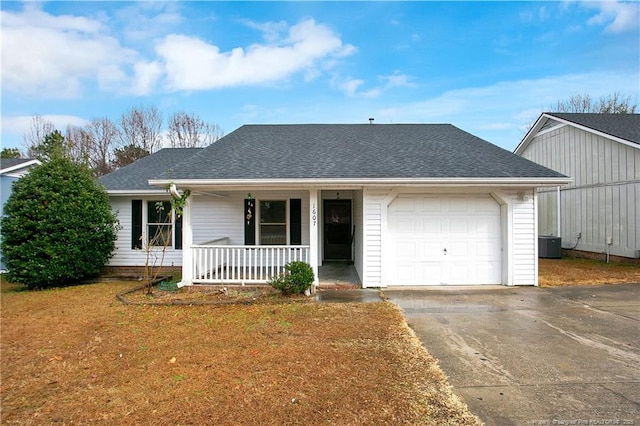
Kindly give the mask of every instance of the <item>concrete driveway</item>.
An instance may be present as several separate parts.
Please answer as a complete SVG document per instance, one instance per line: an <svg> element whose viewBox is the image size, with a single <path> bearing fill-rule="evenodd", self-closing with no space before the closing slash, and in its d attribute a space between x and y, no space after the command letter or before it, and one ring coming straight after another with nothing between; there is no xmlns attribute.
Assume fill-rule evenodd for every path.
<svg viewBox="0 0 640 426"><path fill-rule="evenodd" d="M520 287L455 287L384 289L383 294L403 309L408 322L431 354L438 359L456 392L487 425L640 425L640 285L620 285L548 288Z"/></svg>

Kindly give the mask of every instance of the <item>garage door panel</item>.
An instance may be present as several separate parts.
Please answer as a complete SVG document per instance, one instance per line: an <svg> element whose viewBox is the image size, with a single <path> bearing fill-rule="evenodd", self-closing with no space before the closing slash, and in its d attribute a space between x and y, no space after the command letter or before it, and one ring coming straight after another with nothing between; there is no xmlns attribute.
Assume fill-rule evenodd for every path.
<svg viewBox="0 0 640 426"><path fill-rule="evenodd" d="M427 218L420 219L421 226L421 230L425 235L438 236L442 235L443 230L443 224L441 219L435 219L431 220ZM416 229L416 232L419 232L420 230Z"/></svg>
<svg viewBox="0 0 640 426"><path fill-rule="evenodd" d="M391 270L390 284L403 285L474 284L499 284L501 280L501 234L500 207L490 196L474 194L450 196L403 194L391 203L389 210L389 228L391 232Z"/></svg>

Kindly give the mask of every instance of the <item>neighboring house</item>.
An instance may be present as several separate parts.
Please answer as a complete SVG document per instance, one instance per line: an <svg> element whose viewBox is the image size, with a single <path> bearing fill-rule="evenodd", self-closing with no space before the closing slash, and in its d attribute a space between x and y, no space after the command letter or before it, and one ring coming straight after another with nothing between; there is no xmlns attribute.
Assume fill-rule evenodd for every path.
<svg viewBox="0 0 640 426"><path fill-rule="evenodd" d="M2 213L5 204L11 194L13 182L29 172L29 169L37 165L41 164L40 161L33 159L21 159L0 159L0 194L2 209ZM5 266L2 260L2 254L0 250L0 271L5 271Z"/></svg>
<svg viewBox="0 0 640 426"><path fill-rule="evenodd" d="M640 114L550 113L542 113L514 152L518 155L557 171L574 179L570 185L559 189L539 188L538 232L542 235L561 236L563 248L635 258L640 258Z"/></svg>
<svg viewBox="0 0 640 426"><path fill-rule="evenodd" d="M143 258L138 242L146 242L157 223L150 211L155 201L169 199L165 187L173 185L173 192L190 190L181 221L174 221L173 244L167 259L175 265L182 265L182 285L205 283L264 283L290 260L308 261L318 278L318 266L330 261L352 262L364 288L397 285L479 284L537 285L536 188L568 184L570 179L447 124L387 124L341 125L245 125L205 149L190 151L166 149L102 178L122 224L117 252L110 265L141 265Z"/></svg>

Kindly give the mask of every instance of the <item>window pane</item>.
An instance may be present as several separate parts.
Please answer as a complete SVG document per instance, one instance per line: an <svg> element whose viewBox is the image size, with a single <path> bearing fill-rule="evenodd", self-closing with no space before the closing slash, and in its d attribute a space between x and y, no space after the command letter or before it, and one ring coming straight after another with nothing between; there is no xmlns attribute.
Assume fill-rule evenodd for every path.
<svg viewBox="0 0 640 426"><path fill-rule="evenodd" d="M260 223L282 224L286 223L286 201L260 201Z"/></svg>
<svg viewBox="0 0 640 426"><path fill-rule="evenodd" d="M286 245L287 241L286 234L286 225L261 225L260 230L260 245Z"/></svg>
<svg viewBox="0 0 640 426"><path fill-rule="evenodd" d="M172 246L171 245L171 225L148 225L148 244L154 246L165 246L165 242L168 247Z"/></svg>
<svg viewBox="0 0 640 426"><path fill-rule="evenodd" d="M147 223L170 223L171 205L169 201L158 202L156 201L148 201L147 212ZM159 205L163 206L159 209Z"/></svg>

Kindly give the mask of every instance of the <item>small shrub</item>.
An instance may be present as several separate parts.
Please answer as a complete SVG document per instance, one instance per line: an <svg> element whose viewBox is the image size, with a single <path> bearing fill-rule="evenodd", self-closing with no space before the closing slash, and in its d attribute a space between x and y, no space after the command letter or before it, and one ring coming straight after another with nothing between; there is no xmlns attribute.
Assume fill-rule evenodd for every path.
<svg viewBox="0 0 640 426"><path fill-rule="evenodd" d="M286 295L295 294L301 294L310 288L314 281L315 277L312 269L310 265L301 261L294 261L285 265L285 271L281 274L273 278L269 281L269 285Z"/></svg>

